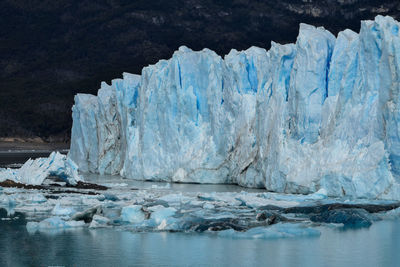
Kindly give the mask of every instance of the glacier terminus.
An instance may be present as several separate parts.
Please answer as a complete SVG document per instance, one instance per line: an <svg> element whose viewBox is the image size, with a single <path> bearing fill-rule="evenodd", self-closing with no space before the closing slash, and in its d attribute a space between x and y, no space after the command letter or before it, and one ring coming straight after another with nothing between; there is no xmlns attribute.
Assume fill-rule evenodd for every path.
<svg viewBox="0 0 400 267"><path fill-rule="evenodd" d="M254 46L244 51L233 50L223 58L210 50L195 51L183 46L168 60L161 60L156 64L145 67L140 75L124 73L122 79L114 79L110 85L103 82L97 96L85 94L76 95L73 110L73 125L69 158L78 165L80 171L104 174L119 174L123 177L142 180L195 183L225 183L266 189L273 192L310 194L320 191L334 197L348 196L356 198L400 199L400 23L389 17L377 16L374 21L362 21L360 34L347 29L335 36L323 28L301 24L296 44L281 45L273 42L269 51Z"/></svg>

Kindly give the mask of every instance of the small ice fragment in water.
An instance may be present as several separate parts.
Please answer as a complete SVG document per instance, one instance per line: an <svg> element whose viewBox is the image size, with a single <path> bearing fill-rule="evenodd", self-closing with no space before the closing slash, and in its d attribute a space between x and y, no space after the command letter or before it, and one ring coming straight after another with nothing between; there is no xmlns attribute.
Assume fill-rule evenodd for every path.
<svg viewBox="0 0 400 267"><path fill-rule="evenodd" d="M164 206L158 205L156 206L150 207L149 210L152 211L150 218L154 220L156 224L158 224L162 223L162 221L172 216L176 213L177 210L176 209L171 207L165 208Z"/></svg>
<svg viewBox="0 0 400 267"><path fill-rule="evenodd" d="M237 239L270 239L285 238L308 237L317 237L321 234L319 230L311 228L309 228L302 224L283 223L279 223L272 226L266 227L260 227L252 228L244 232L239 232L232 229L222 231L218 233L218 236L223 237L227 237Z"/></svg>
<svg viewBox="0 0 400 267"><path fill-rule="evenodd" d="M81 227L85 225L86 224L82 221L65 221L63 220L59 217L51 217L39 222L28 222L26 226L28 232L33 232L37 230L56 229L64 229L68 228Z"/></svg>
<svg viewBox="0 0 400 267"><path fill-rule="evenodd" d="M91 223L89 227L90 228L95 228L106 227L110 220L108 218L98 215L94 215Z"/></svg>
<svg viewBox="0 0 400 267"><path fill-rule="evenodd" d="M69 216L75 213L76 212L74 208L70 207L63 207L59 204L61 203L57 203L55 207L54 207L52 211L52 215L59 216Z"/></svg>
<svg viewBox="0 0 400 267"><path fill-rule="evenodd" d="M130 205L132 206L127 206L122 208L121 215L122 220L125 222L134 223L134 224L142 222L145 218L145 215L143 211L142 210L142 206L138 205Z"/></svg>

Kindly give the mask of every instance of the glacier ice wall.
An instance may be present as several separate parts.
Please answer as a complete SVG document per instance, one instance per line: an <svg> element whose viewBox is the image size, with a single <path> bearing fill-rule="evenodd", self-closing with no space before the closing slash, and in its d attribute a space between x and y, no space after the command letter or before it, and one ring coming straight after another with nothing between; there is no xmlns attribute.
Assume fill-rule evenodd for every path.
<svg viewBox="0 0 400 267"><path fill-rule="evenodd" d="M400 42L399 23L390 17L377 16L374 21L362 21L360 34L347 30L339 33L337 38L324 29L302 24L296 44L281 45L274 43L269 51L255 47L240 52L233 50L223 58L207 49L197 52L181 46L172 58L144 68L141 76L125 73L122 79L114 79L111 85L102 84L97 96L78 94L75 98L70 158L79 165L80 171L107 174L117 174L134 179L205 183L235 183L243 186L265 188L272 191L292 193L309 193L324 189L331 196L349 196L363 198L400 198L400 103Z"/></svg>

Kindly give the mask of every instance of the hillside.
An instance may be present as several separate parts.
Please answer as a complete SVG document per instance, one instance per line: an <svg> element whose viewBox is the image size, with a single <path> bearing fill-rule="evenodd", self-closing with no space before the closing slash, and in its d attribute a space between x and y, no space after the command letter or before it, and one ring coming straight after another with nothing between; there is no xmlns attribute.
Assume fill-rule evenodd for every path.
<svg viewBox="0 0 400 267"><path fill-rule="evenodd" d="M400 2L389 0L374 1L346 0L328 0L316 1L308 0L260 1L238 0L203 0L137 1L115 0L97 1L35 0L29 1L10 0L0 1L0 137L15 136L29 137L38 135L49 141L58 140L68 140L71 126L71 109L74 95L79 92L96 93L102 80L109 81L113 78L120 77L122 72L140 73L143 67L169 57L179 46L185 45L197 51L207 46L222 56L234 48L241 50L253 46L269 48L271 40L281 43L295 42L298 31L298 24L302 22L325 27L335 34L339 31L348 28L358 31L360 26L360 20L374 18L377 14L390 15L400 20Z"/></svg>

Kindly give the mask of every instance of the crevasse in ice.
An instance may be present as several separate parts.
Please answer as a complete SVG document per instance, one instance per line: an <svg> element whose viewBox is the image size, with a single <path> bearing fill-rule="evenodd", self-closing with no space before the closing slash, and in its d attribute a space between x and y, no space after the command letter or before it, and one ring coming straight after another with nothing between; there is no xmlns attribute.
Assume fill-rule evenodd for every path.
<svg viewBox="0 0 400 267"><path fill-rule="evenodd" d="M162 60L143 69L141 76L124 73L123 78L113 80L111 86L103 82L97 96L78 93L75 98L70 158L77 163L81 171L105 174L118 174L133 179L205 183L233 183L249 187L259 187L278 192L295 193L311 193L323 189L330 196L349 196L361 198L389 198L400 199L400 123L400 42L399 23L390 17L377 16L374 21L362 21L360 34L346 29L336 37L324 29L302 24L296 44L281 45L274 43L269 51L255 47L240 52L233 50L223 58L208 49L196 52L181 46L169 60Z"/></svg>

